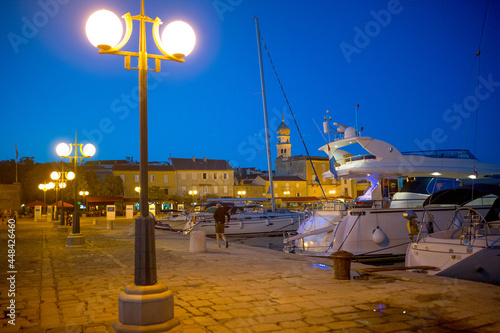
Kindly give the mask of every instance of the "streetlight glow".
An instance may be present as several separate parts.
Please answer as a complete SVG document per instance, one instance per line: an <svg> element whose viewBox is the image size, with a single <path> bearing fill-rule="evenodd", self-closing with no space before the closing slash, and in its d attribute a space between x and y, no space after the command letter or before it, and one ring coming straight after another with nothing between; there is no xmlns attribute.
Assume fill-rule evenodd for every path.
<svg viewBox="0 0 500 333"><path fill-rule="evenodd" d="M55 171L51 173L51 179L54 180L58 180L60 176L60 173Z"/></svg>
<svg viewBox="0 0 500 333"><path fill-rule="evenodd" d="M90 143L89 143L84 146L83 147L83 155L86 157L92 157L96 153L96 149L94 145Z"/></svg>
<svg viewBox="0 0 500 333"><path fill-rule="evenodd" d="M67 173L66 178L69 180L73 180L75 177L75 173L71 171Z"/></svg>
<svg viewBox="0 0 500 333"><path fill-rule="evenodd" d="M71 152L71 146L65 143L59 143L56 147L56 153L60 156L68 156Z"/></svg>
<svg viewBox="0 0 500 333"><path fill-rule="evenodd" d="M91 44L98 48L108 49L116 45L120 42L123 32L123 28L118 16L109 10L102 9L95 12L88 18L86 25L86 35Z"/></svg>
<svg viewBox="0 0 500 333"><path fill-rule="evenodd" d="M189 24L182 21L175 21L168 24L165 28L162 34L161 41L162 46L167 53L181 58L186 56L190 54L194 48L196 41L196 37L194 31Z"/></svg>

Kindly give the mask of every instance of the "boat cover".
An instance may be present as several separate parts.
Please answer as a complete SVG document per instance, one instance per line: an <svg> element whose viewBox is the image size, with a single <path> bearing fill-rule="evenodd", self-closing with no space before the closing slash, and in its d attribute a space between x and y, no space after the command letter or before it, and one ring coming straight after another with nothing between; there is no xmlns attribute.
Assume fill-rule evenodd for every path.
<svg viewBox="0 0 500 333"><path fill-rule="evenodd" d="M478 198L483 197L491 193L475 189L456 188L452 189L449 189L437 192L431 195L424 201L423 206L434 204L453 204L457 205L462 206Z"/></svg>

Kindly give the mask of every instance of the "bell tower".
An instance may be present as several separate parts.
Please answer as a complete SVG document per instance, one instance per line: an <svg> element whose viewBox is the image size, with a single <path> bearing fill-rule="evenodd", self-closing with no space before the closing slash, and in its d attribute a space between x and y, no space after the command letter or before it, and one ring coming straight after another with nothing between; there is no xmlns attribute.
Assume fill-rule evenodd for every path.
<svg viewBox="0 0 500 333"><path fill-rule="evenodd" d="M280 158L286 158L291 157L290 129L284 122L284 115L282 115L282 121L278 128L277 129L277 157Z"/></svg>

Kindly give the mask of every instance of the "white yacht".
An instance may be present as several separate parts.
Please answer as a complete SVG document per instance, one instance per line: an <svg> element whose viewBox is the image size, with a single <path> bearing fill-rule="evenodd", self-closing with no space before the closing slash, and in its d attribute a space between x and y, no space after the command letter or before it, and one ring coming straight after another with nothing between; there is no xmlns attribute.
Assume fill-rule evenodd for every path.
<svg viewBox="0 0 500 333"><path fill-rule="evenodd" d="M428 234L419 234L407 249L405 261L406 266L428 266L437 268L428 271L428 274L457 278L500 285L500 198L496 198L487 214L483 215L475 209L468 207L461 207L456 210L449 222L448 229ZM447 203L461 203L460 196L455 195L454 191L443 191L433 195L426 201L425 205L433 205ZM487 197L485 192L474 190L466 194L463 198L470 198Z"/></svg>
<svg viewBox="0 0 500 333"><path fill-rule="evenodd" d="M187 219L187 215L184 211L168 209L170 210L166 210L160 211L161 215L156 218L155 228L176 231L184 230L183 229L185 226Z"/></svg>
<svg viewBox="0 0 500 333"><path fill-rule="evenodd" d="M219 203L228 210L230 217L229 223L225 224L225 235L243 235L247 236L254 235L264 235L281 234L284 232L297 230L300 223L304 221L304 213L298 212L293 212L287 209L279 208L273 212L261 205L256 203L234 199L218 199L216 200L210 200L200 205L195 206L188 216L183 232L188 234L192 231L205 231L206 235L211 236L215 235L215 221L213 217L216 204Z"/></svg>
<svg viewBox="0 0 500 333"><path fill-rule="evenodd" d="M312 211L310 217L299 227L297 235L284 237L285 251L290 252L327 256L340 250L348 251L359 257L405 256L407 245L411 242L407 221L403 216L408 207L412 209L418 221L424 222L422 232L446 229L446 219L455 211L456 205L424 208L422 204L428 198L429 194L448 187L459 187L469 180L491 179L500 175L500 166L479 162L468 150L437 150L402 153L389 143L368 137L360 136L355 128L334 123L337 127L337 139L318 149L328 154L330 161L330 170L323 174L324 178L349 179L367 179L371 184L362 196L344 206L328 204ZM394 194L392 198L386 197L381 181L388 180L397 180L401 191ZM368 153L364 155L354 156L340 149L357 143ZM421 186L419 191L410 190L415 184L422 183L427 186ZM475 207L482 213L486 213L488 205Z"/></svg>

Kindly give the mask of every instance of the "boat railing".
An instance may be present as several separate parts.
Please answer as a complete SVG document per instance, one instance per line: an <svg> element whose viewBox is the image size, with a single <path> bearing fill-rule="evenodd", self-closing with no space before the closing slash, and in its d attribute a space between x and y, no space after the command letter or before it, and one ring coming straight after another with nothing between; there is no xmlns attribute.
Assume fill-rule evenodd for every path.
<svg viewBox="0 0 500 333"><path fill-rule="evenodd" d="M373 209L406 209L411 208L422 207L424 200L420 199L397 199L393 200L384 199L380 200L373 200L355 201L347 203L348 209L370 208Z"/></svg>

